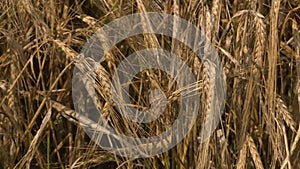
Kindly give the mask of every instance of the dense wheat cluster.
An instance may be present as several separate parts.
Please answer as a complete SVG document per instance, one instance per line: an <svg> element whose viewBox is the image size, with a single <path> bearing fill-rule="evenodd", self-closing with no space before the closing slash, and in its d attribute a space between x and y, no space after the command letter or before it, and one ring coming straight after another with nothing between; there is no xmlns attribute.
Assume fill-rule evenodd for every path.
<svg viewBox="0 0 300 169"><path fill-rule="evenodd" d="M270 169L300 169L300 116L299 112L300 98L300 0L165 0L53 0L1 0L0 5L0 156L0 169L25 168L109 168L184 169L229 169L233 168L240 169ZM141 110L149 109L151 89L158 88L164 91L168 103L164 111L164 116L146 125L142 125L127 120L118 113L111 98L111 78L117 66L127 56L138 50L149 48L160 48L171 51L181 57L191 69L197 79L196 85L200 92L201 108L198 118L186 137L177 145L167 152L148 158L131 159L115 155L103 150L90 139L81 127L91 122L87 117L80 116L75 112L72 97L72 85L73 71L83 46L91 35L104 25L122 16L141 12L161 12L179 16L191 22L204 32L207 38L216 49L222 63L222 67L226 77L226 104L219 125L210 138L200 145L198 140L204 117L213 106L211 99L211 87L208 79L206 67L187 46L173 38L155 34L144 34L128 38L114 46L105 56L105 60L99 65L94 73L95 89L98 97L94 100L102 111L101 116L118 131L132 137L148 137L158 135L172 125L178 114L178 104L182 96L177 92L185 89L180 89L174 79L162 71L153 69L139 72L129 86L132 105ZM85 59L79 69L89 69L91 62Z"/></svg>

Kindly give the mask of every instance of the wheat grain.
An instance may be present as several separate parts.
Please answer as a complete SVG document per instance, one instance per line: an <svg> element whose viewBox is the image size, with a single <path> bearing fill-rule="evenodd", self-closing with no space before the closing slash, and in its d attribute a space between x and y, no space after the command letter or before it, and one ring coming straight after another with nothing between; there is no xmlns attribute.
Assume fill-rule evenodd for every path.
<svg viewBox="0 0 300 169"><path fill-rule="evenodd" d="M236 168L239 169L244 169L246 166L247 155L248 149L248 141L246 138L245 140L240 151L239 150L239 155L237 164Z"/></svg>
<svg viewBox="0 0 300 169"><path fill-rule="evenodd" d="M256 169L264 169L264 167L261 160L260 155L258 152L256 145L255 145L254 141L251 136L248 136L247 139L248 146L250 151L250 153L254 162Z"/></svg>
<svg viewBox="0 0 300 169"><path fill-rule="evenodd" d="M261 14L255 13L254 17L255 27L256 31L255 32L254 53L254 60L256 64L255 68L254 68L253 72L255 75L257 80L261 78L261 75L260 70L262 69L263 65L266 43L266 27L262 16L259 15Z"/></svg>
<svg viewBox="0 0 300 169"><path fill-rule="evenodd" d="M287 107L284 103L282 99L278 96L276 98L276 104L275 102L276 109L276 113L277 111L282 119L283 119L293 132L296 132L295 125L296 125L294 120L293 119L292 115L290 114Z"/></svg>
<svg viewBox="0 0 300 169"><path fill-rule="evenodd" d="M212 16L213 20L212 18L213 28L213 37L212 41L214 42L215 40L216 42L219 32L220 25L219 27L220 20L220 16L221 12L222 1L218 0L213 0L212 5L211 14L212 12Z"/></svg>

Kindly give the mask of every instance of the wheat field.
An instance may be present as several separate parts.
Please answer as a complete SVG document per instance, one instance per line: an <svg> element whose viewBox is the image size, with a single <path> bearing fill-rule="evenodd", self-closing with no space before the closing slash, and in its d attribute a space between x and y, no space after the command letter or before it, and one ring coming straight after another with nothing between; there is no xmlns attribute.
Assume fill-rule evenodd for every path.
<svg viewBox="0 0 300 169"><path fill-rule="evenodd" d="M167 0L48 0L0 0L0 158L0 169L43 168L53 169L58 168L104 168L187 169L255 169L300 169L300 116L299 112L300 98L300 0L294 0ZM216 105L212 104L210 89L205 66L187 46L173 38L155 34L143 34L127 38L113 47L105 56L105 61L100 64L96 72L94 88L97 94L97 105L102 111L100 115L118 131L132 137L148 137L158 135L171 126L178 115L178 106L181 97L176 91L182 91L169 75L159 70L152 69L141 72L131 81L129 91L132 106L140 110L148 109L151 101L147 96L151 95L150 89L159 88L166 93L168 103L161 118L143 126L123 118L114 107L111 96L111 80L117 66L127 56L139 50L149 48L162 48L176 53L190 68L197 78L196 86L201 96L201 108L195 123L184 139L171 149L151 157L133 159L116 155L102 149L87 135L83 128L84 122L75 110L72 95L74 91L73 71L84 44L99 28L116 19L131 13L160 12L178 16L197 26L206 36L209 41L215 48L222 63L226 84L226 96L225 107L218 126L207 140L200 144L198 140L205 114ZM88 62L84 62L83 68L90 66Z"/></svg>

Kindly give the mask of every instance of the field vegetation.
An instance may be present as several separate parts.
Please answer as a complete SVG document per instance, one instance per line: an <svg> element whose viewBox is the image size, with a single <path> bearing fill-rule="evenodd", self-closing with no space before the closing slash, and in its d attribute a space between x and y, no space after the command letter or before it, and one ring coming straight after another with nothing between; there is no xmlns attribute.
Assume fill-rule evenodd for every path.
<svg viewBox="0 0 300 169"><path fill-rule="evenodd" d="M0 0L0 156L0 169L25 168L109 168L183 169L234 169L295 169L300 168L300 116L299 112L300 98L300 0L295 0L137 0ZM172 124L177 116L180 96L174 95L179 89L177 83L169 84L172 78L159 70L150 70L137 74L130 87L131 102L141 110L149 105L149 89L159 88L168 93L169 103L165 110L165 116L145 126L132 123L121 117L111 104L109 94L111 77L116 67L125 57L138 50L153 47L162 48L172 51L182 58L190 67L199 82L198 87L201 94L201 110L195 124L184 140L167 152L148 158L131 159L118 156L103 150L88 137L82 128L83 122L78 120L72 98L72 85L73 71L83 46L91 35L104 25L119 17L138 12L161 12L179 16L189 21L201 29L217 50L226 78L226 104L220 123L211 137L202 144L197 141L205 113L212 108L210 90L204 65L188 47L172 38L160 35L144 34L128 38L115 46L105 57L106 59L97 71L95 88L98 95L98 106L104 110L101 115L119 131L133 137L147 137L159 134Z"/></svg>

